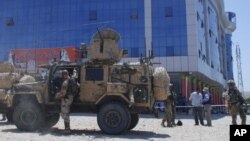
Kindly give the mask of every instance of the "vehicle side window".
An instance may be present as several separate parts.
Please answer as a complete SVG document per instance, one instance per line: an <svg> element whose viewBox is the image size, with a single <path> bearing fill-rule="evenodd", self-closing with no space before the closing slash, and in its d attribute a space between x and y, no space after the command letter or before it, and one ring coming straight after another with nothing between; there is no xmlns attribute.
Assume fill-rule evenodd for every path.
<svg viewBox="0 0 250 141"><path fill-rule="evenodd" d="M86 79L88 81L102 81L104 78L104 72L103 68L91 68L90 67L86 68L85 80Z"/></svg>
<svg viewBox="0 0 250 141"><path fill-rule="evenodd" d="M57 70L53 75L52 79L53 77L52 81L53 79L53 84L54 88L58 89L54 91L57 91L61 89L61 86L63 81L62 74L61 70Z"/></svg>

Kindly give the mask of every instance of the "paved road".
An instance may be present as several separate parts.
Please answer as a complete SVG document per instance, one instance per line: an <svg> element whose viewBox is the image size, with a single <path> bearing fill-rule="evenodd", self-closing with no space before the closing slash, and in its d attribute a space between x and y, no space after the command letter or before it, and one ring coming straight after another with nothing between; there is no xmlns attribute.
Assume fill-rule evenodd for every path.
<svg viewBox="0 0 250 141"><path fill-rule="evenodd" d="M118 136L107 135L102 133L97 125L96 118L95 114L73 114L71 117L71 127L73 130L71 135L66 135L62 134L63 124L62 120L59 121L57 125L48 131L28 133L17 130L14 125L3 123L5 122L0 122L0 140L3 141L53 141L57 140L62 141L68 141L91 140L104 140L125 141L133 139L134 140L138 140L173 141L213 141L217 140L222 141L229 141L229 125L231 121L231 117L224 115L213 115L213 127L198 126L194 126L194 122L192 116L182 115L176 116L183 121L183 126L179 126L172 128L164 128L160 126L161 118L157 119L150 115L142 115L138 124L134 130L130 131ZM250 117L248 114L248 119L247 124L250 124ZM240 120L238 117L238 123Z"/></svg>

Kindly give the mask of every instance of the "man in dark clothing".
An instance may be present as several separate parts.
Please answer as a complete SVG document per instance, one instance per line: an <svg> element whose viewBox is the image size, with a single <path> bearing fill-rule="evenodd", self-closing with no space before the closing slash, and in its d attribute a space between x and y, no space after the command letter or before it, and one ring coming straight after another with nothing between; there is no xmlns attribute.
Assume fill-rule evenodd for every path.
<svg viewBox="0 0 250 141"><path fill-rule="evenodd" d="M206 87L204 87L203 90L203 101L204 109L205 117L207 121L207 125L206 123L207 126L212 126L211 114L212 106L211 108L212 97L210 93L209 94L209 89Z"/></svg>

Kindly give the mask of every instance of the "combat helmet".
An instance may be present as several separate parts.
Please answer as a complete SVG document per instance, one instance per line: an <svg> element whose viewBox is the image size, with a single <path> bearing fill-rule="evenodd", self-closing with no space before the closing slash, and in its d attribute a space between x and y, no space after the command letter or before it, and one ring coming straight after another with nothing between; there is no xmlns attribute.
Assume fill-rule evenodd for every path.
<svg viewBox="0 0 250 141"><path fill-rule="evenodd" d="M68 75L69 74L67 70L63 70L62 73L62 75Z"/></svg>
<svg viewBox="0 0 250 141"><path fill-rule="evenodd" d="M234 87L235 83L234 80L228 80L227 83L229 85L233 85Z"/></svg>

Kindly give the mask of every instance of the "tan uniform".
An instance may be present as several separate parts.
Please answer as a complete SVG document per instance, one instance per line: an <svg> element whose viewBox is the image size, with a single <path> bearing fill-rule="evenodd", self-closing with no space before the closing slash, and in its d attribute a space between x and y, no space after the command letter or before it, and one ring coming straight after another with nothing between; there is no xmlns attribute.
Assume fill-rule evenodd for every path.
<svg viewBox="0 0 250 141"><path fill-rule="evenodd" d="M60 97L61 101L61 112L60 114L61 116L64 120L64 122L69 123L70 121L69 115L70 111L70 107L73 101L73 97L74 99L73 94L72 96L68 90L68 86L70 77L69 79L69 77L65 80L64 81L62 85L61 91L58 94L57 92L57 96L56 96L58 100Z"/></svg>
<svg viewBox="0 0 250 141"><path fill-rule="evenodd" d="M236 89L236 88L232 90L228 90L227 93L227 98L228 96L227 100L229 101L227 101L231 116L232 116L232 124L235 125L237 124L237 115L239 112L240 117L242 121L241 124L244 125L246 124L246 115L244 110L242 106L243 106L243 101L244 101L243 97L242 97L240 92Z"/></svg>
<svg viewBox="0 0 250 141"><path fill-rule="evenodd" d="M169 103L170 101L171 107L168 108L171 108L171 116L172 114L171 119L171 124L174 125L175 125L175 121L176 115L175 117L176 113L176 104L175 99L176 101L176 95L173 90L170 90L170 96L169 94L168 99Z"/></svg>
<svg viewBox="0 0 250 141"><path fill-rule="evenodd" d="M162 121L162 125L164 126L164 124L167 120L167 125L168 127L172 127L172 122L173 118L172 113L172 106L171 101L168 97L168 99L164 101L165 109L165 113L164 117Z"/></svg>

